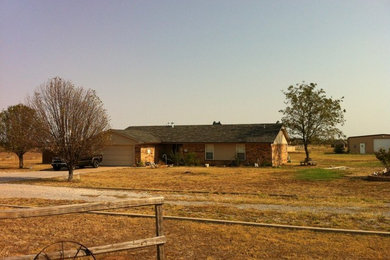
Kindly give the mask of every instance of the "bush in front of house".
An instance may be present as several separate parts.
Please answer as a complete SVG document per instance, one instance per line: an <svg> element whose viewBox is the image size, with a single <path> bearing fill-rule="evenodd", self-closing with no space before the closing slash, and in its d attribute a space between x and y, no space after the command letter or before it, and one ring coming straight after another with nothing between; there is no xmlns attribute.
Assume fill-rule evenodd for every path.
<svg viewBox="0 0 390 260"><path fill-rule="evenodd" d="M143 161L138 161L136 164L137 167L144 167L145 165Z"/></svg>
<svg viewBox="0 0 390 260"><path fill-rule="evenodd" d="M200 160L199 159L195 153L189 152L184 155L184 165L189 166L196 166L200 164Z"/></svg>
<svg viewBox="0 0 390 260"><path fill-rule="evenodd" d="M200 161L196 154L191 152L183 154L181 153L172 153L174 152L170 153L168 157L168 161L177 166L196 166L200 164Z"/></svg>
<svg viewBox="0 0 390 260"><path fill-rule="evenodd" d="M169 152L168 159L168 163L171 163L177 166L181 166L184 165L184 158L183 154L182 154L178 152L174 153L175 152L171 152L170 154Z"/></svg>

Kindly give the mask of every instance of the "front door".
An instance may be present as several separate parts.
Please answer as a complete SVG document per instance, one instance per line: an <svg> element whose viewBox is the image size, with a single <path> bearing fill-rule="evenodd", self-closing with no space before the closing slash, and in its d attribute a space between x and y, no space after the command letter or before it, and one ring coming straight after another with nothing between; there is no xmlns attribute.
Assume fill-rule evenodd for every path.
<svg viewBox="0 0 390 260"><path fill-rule="evenodd" d="M365 143L360 143L360 154L365 154L366 153L365 148Z"/></svg>

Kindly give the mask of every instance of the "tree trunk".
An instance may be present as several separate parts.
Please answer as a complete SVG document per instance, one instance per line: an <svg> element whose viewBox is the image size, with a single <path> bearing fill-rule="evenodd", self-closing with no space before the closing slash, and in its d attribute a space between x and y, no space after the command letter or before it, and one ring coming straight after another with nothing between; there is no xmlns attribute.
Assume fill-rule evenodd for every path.
<svg viewBox="0 0 390 260"><path fill-rule="evenodd" d="M23 157L24 153L20 153L22 154L17 154L17 155L19 159L19 167L21 170L24 166L24 164Z"/></svg>
<svg viewBox="0 0 390 260"><path fill-rule="evenodd" d="M68 165L68 180L69 182L72 181L73 177L73 172L74 168L73 165Z"/></svg>
<svg viewBox="0 0 390 260"><path fill-rule="evenodd" d="M308 161L310 157L309 158L308 144L306 143L304 143L304 147L306 156L306 161Z"/></svg>

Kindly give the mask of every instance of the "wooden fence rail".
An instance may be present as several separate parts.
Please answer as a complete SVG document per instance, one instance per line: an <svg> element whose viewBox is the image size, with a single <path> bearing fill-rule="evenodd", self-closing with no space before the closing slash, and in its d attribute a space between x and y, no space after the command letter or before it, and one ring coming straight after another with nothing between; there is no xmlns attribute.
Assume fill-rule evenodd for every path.
<svg viewBox="0 0 390 260"><path fill-rule="evenodd" d="M153 246L157 246L157 259L161 260L165 259L164 249L164 245L166 242L166 238L163 234L163 218L162 205L164 201L164 197L154 197L150 198L121 200L110 202L99 202L79 204L55 206L51 207L29 208L6 210L0 211L0 219L9 219L35 217L49 216L58 215L78 213L84 213L92 211L98 211L112 209L135 207L143 206L154 205L155 209L156 229L156 235L155 237L119 243L93 247L89 249L94 255L144 247ZM16 256L3 258L3 260L20 260L33 259L36 255L25 255L23 256ZM52 252L54 253L50 254L51 259L60 259L58 253ZM73 251L66 251L66 255L71 255Z"/></svg>

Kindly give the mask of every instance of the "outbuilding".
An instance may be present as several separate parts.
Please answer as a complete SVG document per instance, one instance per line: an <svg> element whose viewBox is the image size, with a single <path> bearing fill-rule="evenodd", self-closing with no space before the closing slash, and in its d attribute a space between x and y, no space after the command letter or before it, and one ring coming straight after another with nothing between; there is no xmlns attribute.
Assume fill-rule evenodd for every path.
<svg viewBox="0 0 390 260"><path fill-rule="evenodd" d="M380 149L384 149L386 150L390 149L390 134L375 134L375 135L353 136L348 138L348 148L350 153L361 154L372 154L376 152Z"/></svg>

